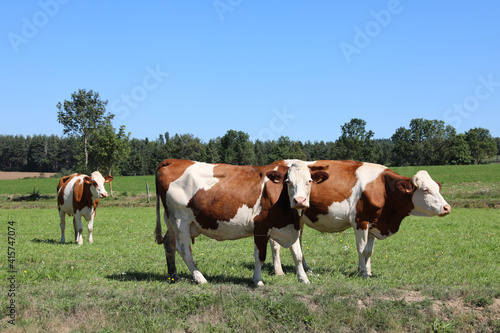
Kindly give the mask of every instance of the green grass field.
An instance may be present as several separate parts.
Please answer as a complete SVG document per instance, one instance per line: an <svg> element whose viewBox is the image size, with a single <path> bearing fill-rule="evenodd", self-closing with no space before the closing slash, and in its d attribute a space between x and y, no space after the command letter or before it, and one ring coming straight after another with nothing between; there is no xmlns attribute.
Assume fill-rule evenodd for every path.
<svg viewBox="0 0 500 333"><path fill-rule="evenodd" d="M150 191L154 194L154 176L144 177L119 177L112 183L118 197L101 200L94 226L94 244L88 244L86 226L84 221L84 246L78 246L74 241L59 245L60 231L55 198L50 196L57 179L1 181L0 222L0 282L1 305L0 332L231 332L300 331L335 332L500 332L500 258L497 254L500 247L500 209L453 207L451 215L443 218L407 217L397 234L383 241L376 241L372 262L374 277L365 280L356 275L357 257L353 232L349 230L338 234L325 234L306 228L304 236L304 253L313 271L308 285L298 283L292 258L288 250L282 248L282 260L286 276L273 276L270 249L263 269L264 287L254 288L253 281L253 239L219 242L199 236L193 246L193 257L209 282L201 286L195 285L183 260L177 254L177 267L182 280L174 285L168 282L163 247L154 243L155 212L153 204L145 204L145 182L149 181ZM498 166L470 166L466 167L425 167L435 179L442 182L446 200L453 194L465 203L498 200L491 187L498 189L500 174ZM16 311L15 326L8 323L8 306L11 299L15 300ZM33 191L35 185L39 195L34 201L9 199L13 194L28 197ZM73 240L73 227L69 222L66 229L66 240ZM14 274L16 295L10 298L10 279ZM412 168L393 168L406 176L415 172ZM9 245L14 248L14 261L8 262ZM9 273L11 263L18 273ZM9 231L15 240L10 244Z"/></svg>

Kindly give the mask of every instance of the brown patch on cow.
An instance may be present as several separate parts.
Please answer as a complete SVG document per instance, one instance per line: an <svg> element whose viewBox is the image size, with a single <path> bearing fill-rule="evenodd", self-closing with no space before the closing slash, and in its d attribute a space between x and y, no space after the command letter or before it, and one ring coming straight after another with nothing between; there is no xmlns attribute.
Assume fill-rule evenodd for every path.
<svg viewBox="0 0 500 333"><path fill-rule="evenodd" d="M262 184L267 173L272 171L272 167L237 166L221 164L214 167L214 175L219 181L207 191L202 189L197 192L189 202L188 207L191 208L196 217L197 222L205 229L218 229L218 221L228 221L234 217L237 213L239 208L246 206L253 209L262 191ZM283 179L277 184L272 181L267 181L261 202L263 206L263 210L270 207L279 198L279 194L283 186Z"/></svg>
<svg viewBox="0 0 500 333"><path fill-rule="evenodd" d="M413 189L407 185L411 185L411 178L406 177L398 174L387 168L376 180L368 185L362 195L357 205L358 217L363 221L368 221L370 224L370 228L375 228L379 230L381 235L388 236L397 232L403 219L410 214L414 207L412 200Z"/></svg>
<svg viewBox="0 0 500 333"><path fill-rule="evenodd" d="M295 230L300 230L300 216L296 210L290 208L290 202L287 187L284 183L285 176L289 168L284 165L279 165L277 172L284 176L273 179L278 181L269 180L265 184L261 200L261 211L259 215L254 218L254 242L259 252L259 261L264 262L266 257L267 245L269 238L268 233L271 228L283 228L291 224L293 224Z"/></svg>
<svg viewBox="0 0 500 333"><path fill-rule="evenodd" d="M93 185L84 181L80 182L81 181L75 181L73 189L73 213L80 211L86 207L91 208L92 206L96 207L97 205L92 199L91 186Z"/></svg>
<svg viewBox="0 0 500 333"><path fill-rule="evenodd" d="M357 181L355 172L363 163L350 160L344 161L326 161L318 161L308 167L312 170L326 170L329 175L328 179L320 182L313 182L311 187L310 206L305 212L306 215L313 223L319 220L319 215L324 215L328 214L328 207L335 202L341 202L350 197L352 193L352 189L355 185Z"/></svg>
<svg viewBox="0 0 500 333"><path fill-rule="evenodd" d="M372 182L368 184L358 200L356 204L356 228L364 230L377 225L384 206L386 198L386 194L384 182L384 178L380 176Z"/></svg>

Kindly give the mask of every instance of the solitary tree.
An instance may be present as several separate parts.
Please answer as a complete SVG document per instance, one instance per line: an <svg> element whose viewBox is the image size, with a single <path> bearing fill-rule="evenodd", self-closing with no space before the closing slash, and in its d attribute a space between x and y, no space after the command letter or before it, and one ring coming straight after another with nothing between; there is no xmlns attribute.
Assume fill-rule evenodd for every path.
<svg viewBox="0 0 500 333"><path fill-rule="evenodd" d="M58 112L58 122L64 125L63 134L73 134L81 138L83 143L85 159L85 172L88 172L89 139L93 131L100 129L103 125L108 124L115 115L106 113L106 106L108 102L101 100L98 93L91 90L80 89L73 93L70 101L66 100L57 104Z"/></svg>
<svg viewBox="0 0 500 333"><path fill-rule="evenodd" d="M116 134L115 129L110 122L102 127L99 131L92 132L92 138L93 144L91 147L91 154L94 158L94 161L98 166L102 166L106 168L109 175L113 174L112 173L113 166L122 159L127 158L130 152L130 147L128 143L130 138L130 133L126 133L124 124L121 126Z"/></svg>

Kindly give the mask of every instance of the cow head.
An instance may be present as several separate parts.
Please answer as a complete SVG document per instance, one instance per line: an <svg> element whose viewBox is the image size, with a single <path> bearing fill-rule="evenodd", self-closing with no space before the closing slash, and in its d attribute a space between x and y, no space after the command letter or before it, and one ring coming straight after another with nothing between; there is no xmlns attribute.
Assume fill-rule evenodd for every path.
<svg viewBox="0 0 500 333"><path fill-rule="evenodd" d="M104 184L109 182L113 180L113 177L108 175L109 176L103 177L99 171L96 171L91 174L91 177L86 176L84 179L85 183L91 185L91 191L94 198L104 198L108 196L108 194L105 188Z"/></svg>
<svg viewBox="0 0 500 333"><path fill-rule="evenodd" d="M411 215L424 216L445 216L451 212L451 207L445 200L440 193L441 185L433 180L427 172L423 170L421 170L413 177L411 181L400 181L398 184L399 189L402 191L412 195L412 201L414 205L414 209L411 211Z"/></svg>
<svg viewBox="0 0 500 333"><path fill-rule="evenodd" d="M288 165L288 170L285 176L285 182L286 184L291 207L297 209L304 209L309 207L309 201L311 189L311 185L313 181L317 182L321 182L327 179L329 175L325 172L321 171L312 172L304 161L295 160ZM273 176L272 172L267 176L275 182L279 181L278 177Z"/></svg>

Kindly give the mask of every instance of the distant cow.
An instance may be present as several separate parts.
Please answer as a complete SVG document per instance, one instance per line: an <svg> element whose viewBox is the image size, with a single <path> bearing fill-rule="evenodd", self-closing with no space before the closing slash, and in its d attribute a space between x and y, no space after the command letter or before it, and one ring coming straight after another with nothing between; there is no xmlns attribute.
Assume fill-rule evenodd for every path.
<svg viewBox="0 0 500 333"><path fill-rule="evenodd" d="M341 232L351 227L354 229L359 260L358 272L365 277L371 275L370 258L373 252L375 238L382 240L396 233L399 229L401 221L408 215L427 216L444 216L450 213L451 207L444 199L440 193L441 185L433 180L426 171L419 171L411 178L402 176L381 165L351 161L318 161L305 163L310 167L322 167L330 176L326 181L312 185L310 200L310 207L306 210L302 220L308 226L322 232ZM280 245L271 240L275 274L283 275L279 255ZM304 259L304 269L309 270ZM293 252L298 247L290 247ZM289 164L294 161L285 161Z"/></svg>
<svg viewBox="0 0 500 333"><path fill-rule="evenodd" d="M82 237L83 227L81 220L82 216L88 221L89 243L93 242L92 231L97 206L99 202L99 198L104 198L108 196L104 186L105 183L112 181L113 177L109 176L103 177L100 172L96 171L89 176L77 173L67 176L61 178L57 187L58 208L60 217L61 237L60 243L65 243L65 215L74 216L73 222L75 233L75 239L78 244L82 245L83 241Z"/></svg>
<svg viewBox="0 0 500 333"><path fill-rule="evenodd" d="M304 162L294 162L287 166L282 163L268 166L236 166L224 164L210 164L184 160L167 159L160 163L156 175L156 240L158 244L164 244L169 276L175 281L178 277L175 264L175 249L179 252L189 269L196 283L201 284L208 282L195 265L191 250L190 241L201 234L217 240L232 240L253 236L255 245L255 267L253 279L256 285L262 285L261 266L265 259L267 242L270 237L285 247L300 246L297 240L300 228L300 210L308 208L310 188L313 181L327 178L326 174L321 178L319 173L312 174ZM297 268L298 281L309 283L308 279L302 266L302 257L294 257ZM166 234L162 238L160 211L160 199L164 208L164 218L168 228ZM293 252L301 255L300 248Z"/></svg>

